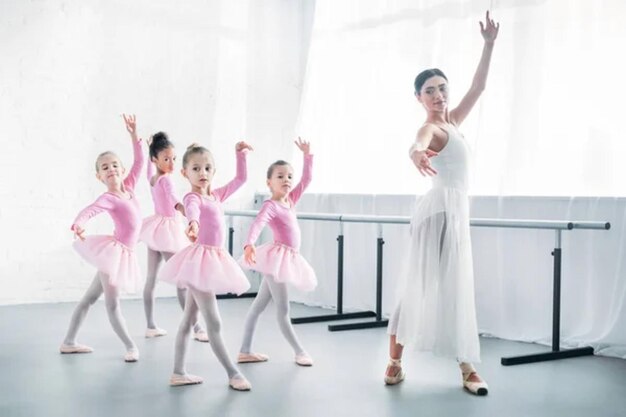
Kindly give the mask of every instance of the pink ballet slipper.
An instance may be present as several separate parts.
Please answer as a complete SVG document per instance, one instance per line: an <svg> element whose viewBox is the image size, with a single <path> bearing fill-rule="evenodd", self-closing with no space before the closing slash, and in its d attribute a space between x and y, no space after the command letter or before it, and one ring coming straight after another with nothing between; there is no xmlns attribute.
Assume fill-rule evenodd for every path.
<svg viewBox="0 0 626 417"><path fill-rule="evenodd" d="M85 345L80 344L76 344L72 345L62 344L59 349L61 354L67 354L88 353L92 353L94 349L90 347Z"/></svg>
<svg viewBox="0 0 626 417"><path fill-rule="evenodd" d="M314 360L305 352L298 354L295 357L295 363L300 366L307 367L313 366Z"/></svg>
<svg viewBox="0 0 626 417"><path fill-rule="evenodd" d="M208 335L206 331L205 330L201 330L197 332L194 332L193 339L199 342L208 343L209 341Z"/></svg>
<svg viewBox="0 0 626 417"><path fill-rule="evenodd" d="M152 338L159 337L167 335L167 331L163 329L159 328L148 328L145 333L145 337L148 338Z"/></svg>
<svg viewBox="0 0 626 417"><path fill-rule="evenodd" d="M179 375L181 374L172 374L169 381L170 386L181 386L199 384L203 383L203 378L201 377L189 374Z"/></svg>
<svg viewBox="0 0 626 417"><path fill-rule="evenodd" d="M462 373L463 388L470 393L479 396L484 396L488 394L488 387L487 383L480 378L472 364L464 363L460 365ZM481 381L471 381L472 376L477 377Z"/></svg>
<svg viewBox="0 0 626 417"><path fill-rule="evenodd" d="M386 385L394 385L398 384L404 380L406 375L402 369L401 364L401 359L394 359L390 358L388 365L388 371L390 367L391 368L397 368L397 371L392 375L386 374L384 380Z"/></svg>
<svg viewBox="0 0 626 417"><path fill-rule="evenodd" d="M124 356L124 361L128 363L137 362L139 359L139 352L137 348L133 348L128 350Z"/></svg>
<svg viewBox="0 0 626 417"><path fill-rule="evenodd" d="M229 379L229 386L233 389L237 391L250 391L251 389L251 385L249 381L244 377L241 375L237 375L234 377Z"/></svg>
<svg viewBox="0 0 626 417"><path fill-rule="evenodd" d="M237 362L240 363L248 363L265 362L269 360L269 358L267 355L260 353L244 353L240 352L238 355Z"/></svg>

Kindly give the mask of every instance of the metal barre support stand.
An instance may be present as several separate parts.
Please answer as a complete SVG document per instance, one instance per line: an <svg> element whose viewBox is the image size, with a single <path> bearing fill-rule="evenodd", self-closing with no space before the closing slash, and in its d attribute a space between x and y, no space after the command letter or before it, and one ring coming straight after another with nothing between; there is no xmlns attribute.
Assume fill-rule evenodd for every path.
<svg viewBox="0 0 626 417"><path fill-rule="evenodd" d="M334 325L328 325L328 331L336 331L351 330L373 328L386 327L388 323L388 320L382 320L382 294L383 272L383 249L384 241L382 237L382 233L379 228L380 235L377 239L377 269L376 292L376 313L368 312L376 316L375 320L371 321Z"/></svg>
<svg viewBox="0 0 626 417"><path fill-rule="evenodd" d="M257 293L255 292L247 292L238 296L238 295L230 293L217 295L217 299L229 299L248 298L252 298L256 297ZM228 231L228 252L232 257L233 251L233 242L234 228L230 225Z"/></svg>
<svg viewBox="0 0 626 417"><path fill-rule="evenodd" d="M501 358L501 364L505 366L539 362L560 359L583 356L593 355L594 351L592 347L585 347L563 350L560 349L560 305L561 283L561 259L562 255L561 242L561 230L555 230L556 236L555 248L552 254L554 258L553 274L554 278L553 283L553 306L552 329L552 351L550 352L511 357L505 357Z"/></svg>
<svg viewBox="0 0 626 417"><path fill-rule="evenodd" d="M352 319L374 317L376 313L369 311L365 311L349 313L343 313L343 261L344 239L343 231L341 231L337 238L338 246L338 257L337 280L337 310L336 314L332 314L294 318L290 319L293 324L302 324L309 323L330 321Z"/></svg>

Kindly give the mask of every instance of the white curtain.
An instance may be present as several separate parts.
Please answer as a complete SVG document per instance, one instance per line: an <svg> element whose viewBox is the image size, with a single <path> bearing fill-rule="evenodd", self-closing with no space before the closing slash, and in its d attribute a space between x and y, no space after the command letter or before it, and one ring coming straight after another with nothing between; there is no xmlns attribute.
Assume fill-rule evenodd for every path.
<svg viewBox="0 0 626 417"><path fill-rule="evenodd" d="M413 95L413 79L421 69L440 67L450 79L452 107L458 102L470 84L483 46L478 24L487 8L501 25L485 93L461 129L473 147L472 217L552 219L611 221L611 231L565 231L563 238L562 340L566 346L593 345L597 353L626 358L626 280L624 235L626 206L624 192L626 142L622 139L621 102L626 92L625 66L621 51L626 43L626 3L618 0L597 2L556 0L538 1L447 1L317 0L298 130L313 141L316 158L311 194L302 201L300 211L402 215L410 215L415 198L429 187L428 181L419 176L407 158L407 151L425 114ZM481 333L504 338L549 344L551 335L553 231L494 229L473 229L477 314ZM374 309L375 249L377 230L375 225L346 225L346 307L357 309ZM336 225L302 221L303 252L323 279L316 293L297 295L297 299L313 304L335 306ZM396 300L395 281L401 271L407 228L402 226L385 226L385 270L384 313L389 314Z"/></svg>
<svg viewBox="0 0 626 417"><path fill-rule="evenodd" d="M313 140L318 154L314 191L361 193L414 193L427 187L427 181L418 181L406 159L407 150L426 114L413 95L413 80L421 70L433 67L441 68L450 79L452 108L468 89L479 59L483 44L478 22L491 7L493 18L501 23L486 90L474 110L461 129L474 148L473 193L481 195L611 196L624 194L626 141L622 138L622 101L626 91L626 61L621 58L626 39L626 2L619 0L591 1L549 0L545 1L431 0L317 0L315 17L300 117L300 132Z"/></svg>

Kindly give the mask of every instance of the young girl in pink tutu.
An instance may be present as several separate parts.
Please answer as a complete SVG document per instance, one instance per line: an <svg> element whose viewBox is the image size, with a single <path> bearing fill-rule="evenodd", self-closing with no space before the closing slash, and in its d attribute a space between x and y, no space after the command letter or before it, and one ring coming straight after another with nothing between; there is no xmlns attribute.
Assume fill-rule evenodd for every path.
<svg viewBox="0 0 626 417"><path fill-rule="evenodd" d="M147 164L147 176L154 204L155 214L144 219L139 238L148 246L148 270L143 295L147 327L145 337L150 338L167 335L167 332L156 325L153 314L154 298L154 293L158 268L162 260L167 261L176 253L189 245L189 241L185 235L183 217L185 213L183 204L179 201L174 192L174 185L170 175L174 170L176 155L175 148L165 132L157 132L149 141L149 152L150 160ZM204 342L208 342L208 336L198 323L194 324L194 339ZM177 292L180 305L184 308L186 290L178 287Z"/></svg>
<svg viewBox="0 0 626 417"><path fill-rule="evenodd" d="M139 269L134 249L138 239L141 218L139 205L134 193L134 188L143 165L144 160L140 140L136 135L136 117L123 115L126 127L132 138L134 157L134 163L128 175L124 179L125 170L119 158L113 152L103 152L96 160L96 177L107 187L107 191L92 204L81 211L70 228L79 239L73 244L76 251L88 262L97 268L97 273L90 286L74 311L66 337L60 348L60 353L89 353L93 351L91 347L76 343L76 335L91 305L104 293L106 309L111 325L126 347L125 362L136 362L139 357L138 349L129 336L119 303L119 292L123 290L133 292L137 290L140 283ZM83 228L86 221L102 212L108 212L115 225L113 236L94 235L85 237Z"/></svg>
<svg viewBox="0 0 626 417"><path fill-rule="evenodd" d="M275 302L279 327L284 336L295 352L295 362L302 366L313 366L313 360L299 343L290 321L287 282L301 290L310 291L316 287L317 280L313 269L299 253L300 241L300 231L295 212L295 205L310 182L313 157L310 153L310 144L298 138L295 143L303 153L304 159L302 178L292 190L293 169L287 162L280 160L270 166L267 173L267 184L271 193L271 198L265 201L250 229L246 242L243 263L244 267L261 273L263 277L259 290L246 319L243 340L238 358L238 363L263 362L269 359L265 354L252 352L251 347L254 331L259 317L272 298ZM267 223L274 234L274 242L265 244L255 248L254 243Z"/></svg>
<svg viewBox="0 0 626 417"><path fill-rule="evenodd" d="M202 383L202 377L188 374L185 369L185 359L189 334L200 310L206 322L208 337L212 350L227 372L230 387L236 390L246 391L251 389L251 385L229 358L221 333L221 320L218 309L216 294L229 293L241 294L249 288L249 283L244 273L227 251L223 249L224 235L224 218L221 204L245 182L247 176L246 161L246 150L253 150L246 142L236 143L237 169L236 177L222 188L213 189L211 185L215 171L215 164L211 153L205 148L195 144L189 146L183 157L183 174L190 182L192 189L183 199L186 216L188 220L187 235L195 243L180 251L170 258L160 271L159 278L174 285L188 289L182 322L179 327L176 339L174 372L170 379L170 385L176 386Z"/></svg>

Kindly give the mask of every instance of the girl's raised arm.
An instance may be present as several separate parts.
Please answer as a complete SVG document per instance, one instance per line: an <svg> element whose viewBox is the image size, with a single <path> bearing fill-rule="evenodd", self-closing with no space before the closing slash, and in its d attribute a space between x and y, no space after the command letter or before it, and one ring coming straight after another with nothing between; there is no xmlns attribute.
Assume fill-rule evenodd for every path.
<svg viewBox="0 0 626 417"><path fill-rule="evenodd" d="M294 205L299 199L312 180L312 174L313 156L310 152L310 142L304 141L298 136L298 140L294 142L299 149L303 152L303 170L302 175L300 181L292 190L289 195L289 197Z"/></svg>
<svg viewBox="0 0 626 417"><path fill-rule="evenodd" d="M247 179L247 169L246 152L254 149L244 141L241 141L236 143L236 175L230 182L223 186L214 190L213 193L220 201L224 201L245 183Z"/></svg>
<svg viewBox="0 0 626 417"><path fill-rule="evenodd" d="M129 188L132 192L134 188L142 170L145 157L141 148L141 139L138 138L136 131L136 117L133 115L123 115L127 130L130 134L132 139L134 159L133 164L127 176L124 181L124 186Z"/></svg>

